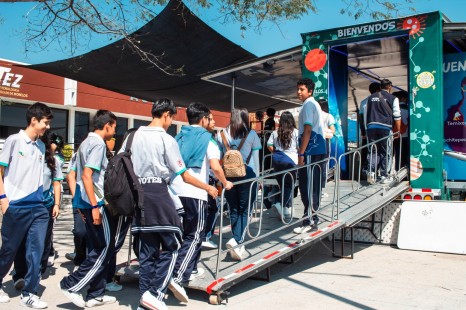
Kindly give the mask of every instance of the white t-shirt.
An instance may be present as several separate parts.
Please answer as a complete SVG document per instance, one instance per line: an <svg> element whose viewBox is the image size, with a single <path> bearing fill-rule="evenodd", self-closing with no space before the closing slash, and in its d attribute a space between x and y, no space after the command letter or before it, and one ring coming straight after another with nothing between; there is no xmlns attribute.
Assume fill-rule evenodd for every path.
<svg viewBox="0 0 466 310"><path fill-rule="evenodd" d="M211 139L208 144L206 154L203 161L201 168L188 168L189 173L197 179L203 182L208 184L209 179L210 163L210 159L215 159L220 160L220 150L216 142ZM173 191L180 197L186 197L198 199L206 201L208 200L208 195L206 191L186 183L185 183L180 175L174 175L173 179L170 186Z"/></svg>
<svg viewBox="0 0 466 310"><path fill-rule="evenodd" d="M294 129L292 135L291 143L289 148L285 150L280 144L279 140L278 139L278 131L276 130L272 133L267 142L268 147L269 146L274 146L275 149L284 153L293 160L293 161L296 165L298 162L298 141L299 133L297 129Z"/></svg>

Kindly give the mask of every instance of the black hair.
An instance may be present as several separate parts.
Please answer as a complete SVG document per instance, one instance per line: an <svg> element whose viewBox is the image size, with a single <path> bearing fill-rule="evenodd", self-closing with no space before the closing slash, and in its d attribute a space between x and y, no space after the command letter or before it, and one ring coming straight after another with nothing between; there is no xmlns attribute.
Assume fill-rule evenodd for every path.
<svg viewBox="0 0 466 310"><path fill-rule="evenodd" d="M274 117L276 112L277 111L273 108L268 108L266 111L267 116L270 117Z"/></svg>
<svg viewBox="0 0 466 310"><path fill-rule="evenodd" d="M233 139L243 138L244 137L248 134L250 130L249 123L249 117L248 110L245 108L236 108L232 110L231 115L229 127L230 129L230 134Z"/></svg>
<svg viewBox="0 0 466 310"><path fill-rule="evenodd" d="M329 110L328 101L324 99L319 99L318 102L322 110L323 111L327 113L329 113Z"/></svg>
<svg viewBox="0 0 466 310"><path fill-rule="evenodd" d="M26 116L27 124L30 125L33 117L35 117L39 122L44 118L48 120L49 120L53 119L53 115L51 109L46 105L42 103L38 102L37 102L27 108Z"/></svg>
<svg viewBox="0 0 466 310"><path fill-rule="evenodd" d="M295 121L293 116L290 112L286 111L281 114L279 122L279 127L277 131L278 137L278 144L285 150L290 148L292 139L293 132L296 127Z"/></svg>
<svg viewBox="0 0 466 310"><path fill-rule="evenodd" d="M401 90L400 91L394 92L393 95L397 97L400 100L404 98L408 99L409 96L407 91Z"/></svg>
<svg viewBox="0 0 466 310"><path fill-rule="evenodd" d="M392 82L391 81L387 79L383 79L380 83L380 85L381 89L386 90L390 87L392 86Z"/></svg>
<svg viewBox="0 0 466 310"><path fill-rule="evenodd" d="M138 129L137 127L134 127L129 129L124 133L123 140L124 142L127 139L128 135L135 131L139 130Z"/></svg>
<svg viewBox="0 0 466 310"><path fill-rule="evenodd" d="M261 122L263 120L264 116L264 115L263 111L256 111L255 113L255 117L257 121Z"/></svg>
<svg viewBox="0 0 466 310"><path fill-rule="evenodd" d="M307 88L309 92L314 92L315 87L315 83L310 79L308 78L304 78L299 80L298 79L297 85L298 87L302 85L303 85Z"/></svg>
<svg viewBox="0 0 466 310"><path fill-rule="evenodd" d="M369 90L371 94L373 94L381 90L381 86L380 83L376 82L372 82L369 86Z"/></svg>
<svg viewBox="0 0 466 310"><path fill-rule="evenodd" d="M111 111L105 110L98 110L93 118L93 125L94 131L97 130L102 130L105 126L107 124L112 125L116 122L117 118L116 117Z"/></svg>
<svg viewBox="0 0 466 310"><path fill-rule="evenodd" d="M52 177L52 181L55 176L56 172L56 168L54 154L51 148L51 144L54 143L51 138L53 134L49 131L48 131L40 138L45 145L45 162L48 168L50 169Z"/></svg>
<svg viewBox="0 0 466 310"><path fill-rule="evenodd" d="M170 116L175 115L176 115L177 111L176 107L174 103L171 99L166 98L162 98L153 103L151 114L153 118L161 118L164 112L169 112Z"/></svg>
<svg viewBox="0 0 466 310"><path fill-rule="evenodd" d="M50 142L53 143L57 146L57 148L56 152L60 154L62 154L62 153L64 146L64 141L63 137L55 133L51 133L50 138Z"/></svg>
<svg viewBox="0 0 466 310"><path fill-rule="evenodd" d="M204 117L208 117L211 113L209 109L204 104L197 102L192 102L194 103L190 103L186 110L186 113L188 121L190 125L194 125L199 124L199 123Z"/></svg>

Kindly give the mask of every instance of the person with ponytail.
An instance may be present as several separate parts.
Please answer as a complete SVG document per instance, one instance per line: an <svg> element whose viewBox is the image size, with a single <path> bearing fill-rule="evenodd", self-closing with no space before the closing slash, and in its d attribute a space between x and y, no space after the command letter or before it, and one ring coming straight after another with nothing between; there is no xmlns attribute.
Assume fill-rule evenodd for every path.
<svg viewBox="0 0 466 310"><path fill-rule="evenodd" d="M268 149L273 153L272 158L272 165L274 169L274 172L278 172L290 169L296 166L298 162L298 145L299 133L296 127L295 121L293 115L287 111L281 114L279 122L279 128L272 133L268 140L267 145ZM278 184L281 189L283 206L283 213L281 202L276 202L273 206L278 210L279 214L283 214L285 218L290 216L291 213L292 201L291 197L296 179L296 171L292 171L291 174L281 174L276 176Z"/></svg>

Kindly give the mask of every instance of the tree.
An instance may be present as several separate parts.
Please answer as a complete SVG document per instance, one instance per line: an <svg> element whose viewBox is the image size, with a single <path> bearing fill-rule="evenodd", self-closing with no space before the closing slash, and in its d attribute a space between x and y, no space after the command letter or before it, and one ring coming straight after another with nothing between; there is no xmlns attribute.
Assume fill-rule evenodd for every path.
<svg viewBox="0 0 466 310"><path fill-rule="evenodd" d="M92 35L100 35L107 36L110 40L123 39L126 47L140 56L141 60L150 64L171 75L183 75L182 68L173 68L168 64L164 63L162 55L153 55L151 51L143 50L139 47L137 38L131 36L137 22L148 21L157 15L156 9L165 4L170 0L110 0L102 1L80 0L38 0L36 4L26 15L28 26L26 30L25 47L26 52L45 49L53 42L57 42L64 51L73 55L77 48L87 43ZM234 22L238 23L241 30L253 29L259 31L265 22L274 24L279 28L280 23L286 20L293 20L301 18L311 12L317 14L318 10L316 0L221 0L214 4L208 0L184 0L190 8L209 8L213 6L218 9L219 15L225 23ZM374 19L389 19L414 8L409 7L413 0L401 0L394 2L379 0L341 0L342 7L340 13L352 16L356 19L368 15ZM7 2L26 2L24 1L3 1Z"/></svg>

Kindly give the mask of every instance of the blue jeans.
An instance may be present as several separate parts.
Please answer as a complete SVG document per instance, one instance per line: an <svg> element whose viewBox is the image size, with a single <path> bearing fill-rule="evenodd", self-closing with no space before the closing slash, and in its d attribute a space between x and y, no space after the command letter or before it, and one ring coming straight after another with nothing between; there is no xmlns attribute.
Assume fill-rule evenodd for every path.
<svg viewBox="0 0 466 310"><path fill-rule="evenodd" d="M375 143L377 150L373 149L371 157L371 148L368 149L368 171L375 172L377 176L378 169L380 169L380 175L386 177L391 166L387 166L387 157L390 160L392 150L391 143L386 139L379 142ZM378 129L367 129L368 144L370 143L383 138L388 138L392 130L386 129Z"/></svg>
<svg viewBox="0 0 466 310"><path fill-rule="evenodd" d="M249 202L249 194L251 186L251 181L234 186L231 190L225 191L225 196L228 202L230 210L230 217L233 237L238 244L243 243L245 230L248 222L248 218L249 214L252 209L252 206L256 198L257 182L252 187L251 199ZM237 182L242 180L255 178L256 176L253 170L248 165L246 168L246 175L243 177L228 178L229 181L233 182Z"/></svg>

